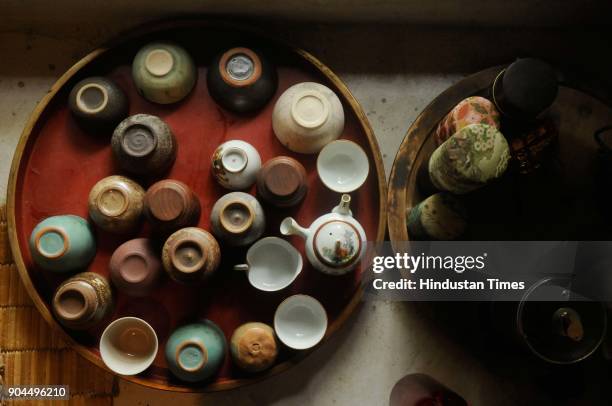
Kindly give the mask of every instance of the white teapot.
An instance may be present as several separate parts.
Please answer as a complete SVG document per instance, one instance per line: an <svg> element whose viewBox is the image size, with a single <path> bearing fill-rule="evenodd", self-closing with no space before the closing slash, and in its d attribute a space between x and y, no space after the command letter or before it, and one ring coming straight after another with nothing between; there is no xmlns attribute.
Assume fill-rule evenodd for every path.
<svg viewBox="0 0 612 406"><path fill-rule="evenodd" d="M298 235L306 240L305 247L308 260L314 267L324 273L335 275L341 275L349 272L354 269L365 252L366 238L365 231L359 222L353 217L349 207L351 198L349 194L343 194L340 203L331 212L316 219L308 229L302 227L291 217L284 218L280 226L280 232L284 235Z"/></svg>

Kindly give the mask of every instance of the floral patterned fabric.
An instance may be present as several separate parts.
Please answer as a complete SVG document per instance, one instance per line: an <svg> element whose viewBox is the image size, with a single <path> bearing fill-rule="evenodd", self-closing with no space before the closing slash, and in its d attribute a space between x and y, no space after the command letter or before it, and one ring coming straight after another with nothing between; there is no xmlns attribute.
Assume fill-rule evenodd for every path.
<svg viewBox="0 0 612 406"><path fill-rule="evenodd" d="M440 123L434 133L434 139L437 147L458 131L470 124L485 124L500 129L500 114L492 102L485 98L477 96L465 98L451 110Z"/></svg>
<svg viewBox="0 0 612 406"><path fill-rule="evenodd" d="M501 176L507 168L510 157L509 146L504 136L494 127L484 124L471 124L458 131L435 150L430 158L428 167L430 178L434 186L440 190L458 194L464 194L479 188L492 180Z"/></svg>

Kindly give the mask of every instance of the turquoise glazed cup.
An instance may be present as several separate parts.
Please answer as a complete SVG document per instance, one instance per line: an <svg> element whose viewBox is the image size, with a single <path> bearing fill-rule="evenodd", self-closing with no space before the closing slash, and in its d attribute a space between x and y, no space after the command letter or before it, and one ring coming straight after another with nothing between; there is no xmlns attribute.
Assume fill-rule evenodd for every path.
<svg viewBox="0 0 612 406"><path fill-rule="evenodd" d="M208 379L218 371L224 360L227 346L224 334L216 324L209 320L203 320L196 323L185 325L175 330L168 339L165 351L166 360L170 370L179 379L189 382L196 382Z"/></svg>
<svg viewBox="0 0 612 406"><path fill-rule="evenodd" d="M152 102L160 104L169 104L178 102L187 96L196 84L197 72L194 61L185 49L171 42L153 42L142 47L135 56L132 66L132 76L138 91L143 97Z"/></svg>
<svg viewBox="0 0 612 406"><path fill-rule="evenodd" d="M56 272L67 272L85 269L95 256L96 246L94 235L88 222L79 216L71 215L60 215L47 218L39 223L31 233L29 244L32 257L35 263L44 269Z"/></svg>

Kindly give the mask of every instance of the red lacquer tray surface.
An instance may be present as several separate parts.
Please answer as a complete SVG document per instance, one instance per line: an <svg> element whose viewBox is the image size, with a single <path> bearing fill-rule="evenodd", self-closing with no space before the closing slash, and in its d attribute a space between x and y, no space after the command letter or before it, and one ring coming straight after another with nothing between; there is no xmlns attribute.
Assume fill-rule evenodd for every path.
<svg viewBox="0 0 612 406"><path fill-rule="evenodd" d="M113 162L108 137L96 137L82 131L74 122L67 107L68 92L75 82L90 75L106 76L114 79L129 96L130 114L143 113L158 115L169 124L179 142L177 161L166 177L186 182L199 197L202 207L199 227L210 230L209 214L215 201L228 191L216 184L210 172L210 158L215 148L225 140L243 139L257 147L263 162L278 155L289 155L301 162L307 170L309 190L304 202L298 207L282 210L264 206L267 218L267 235L279 235L279 223L285 216L294 216L300 224L306 226L337 204L340 196L326 189L316 174L316 155L299 155L285 149L272 133L271 118L274 102L286 88L298 82L313 81L325 84L335 90L343 102L347 123L342 138L356 141L368 154L371 170L367 182L352 195L352 211L363 226L370 242L384 237L385 208L380 196L385 197L384 175L378 148L363 112L342 83L325 67L305 52L284 47L225 26L196 25L188 24L135 37L109 49L96 51L81 61L61 78L33 115L31 123L25 130L13 164L9 210L13 250L25 284L37 305L48 321L58 327L49 310L50 299L55 287L70 275L58 275L41 270L33 264L28 247L29 235L36 224L46 217L61 214L74 214L87 217L87 197L92 186L102 177L120 173ZM354 272L341 277L325 276L306 263L300 276L289 288L277 293L258 292L250 286L244 274L232 270L233 265L244 261L246 249L230 249L222 246L222 265L215 278L203 286L185 286L165 278L163 285L148 298L135 299L116 292L116 307L113 318L131 315L141 317L150 322L156 330L160 341L160 350L153 366L143 374L128 379L153 387L182 391L211 390L231 388L277 372L298 361L304 354L282 349L277 366L263 375L245 375L233 367L229 355L215 380L190 386L173 378L167 369L163 355L166 338L177 326L205 317L220 325L228 340L236 326L249 321L260 321L272 324L274 310L283 299L295 293L309 294L320 300L326 309L330 324L328 335L338 329L359 301L360 291L360 273ZM258 114L246 117L232 114L218 107L208 94L206 83L206 66L215 53L237 44L258 47L278 66L279 87L272 101ZM170 39L184 46L196 60L199 75L196 87L186 99L174 105L166 106L151 104L137 94L130 73L130 63L137 49L151 39ZM118 237L96 230L98 247L96 257L89 270L107 276L110 254L129 237ZM102 365L97 346L104 325L87 332L67 332L77 349L96 364ZM291 237L292 242L304 256L304 240ZM147 236L149 231L146 223L138 235Z"/></svg>

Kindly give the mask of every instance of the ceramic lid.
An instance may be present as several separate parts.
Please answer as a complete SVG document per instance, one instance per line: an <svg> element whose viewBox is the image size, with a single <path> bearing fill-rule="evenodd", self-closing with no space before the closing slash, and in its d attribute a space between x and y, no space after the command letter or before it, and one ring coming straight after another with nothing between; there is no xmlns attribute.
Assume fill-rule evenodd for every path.
<svg viewBox="0 0 612 406"><path fill-rule="evenodd" d="M313 241L314 250L317 258L327 265L333 267L344 267L351 264L359 257L362 241L356 228L351 224L345 221L339 220L332 220L319 227L315 234Z"/></svg>

